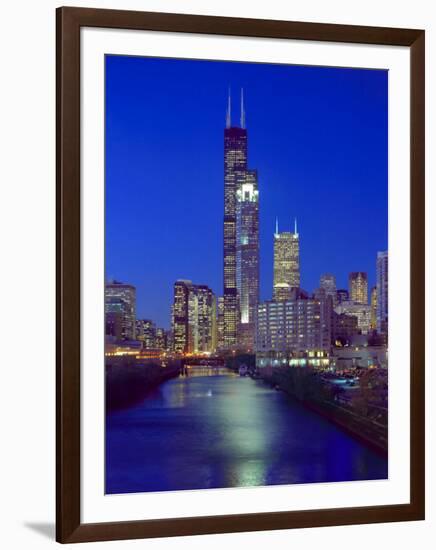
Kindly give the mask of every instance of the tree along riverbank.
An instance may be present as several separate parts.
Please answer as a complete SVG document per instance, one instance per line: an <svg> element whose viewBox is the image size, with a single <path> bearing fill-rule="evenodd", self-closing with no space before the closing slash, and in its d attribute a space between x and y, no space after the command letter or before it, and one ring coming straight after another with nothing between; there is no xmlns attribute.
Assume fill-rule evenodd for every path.
<svg viewBox="0 0 436 550"><path fill-rule="evenodd" d="M106 362L105 371L106 411L114 410L124 408L130 406L143 399L148 392L163 382L171 378L177 377L180 373L181 366L179 362L173 362L164 367L156 363L141 363L134 359L129 359L128 361L120 362Z"/></svg>
<svg viewBox="0 0 436 550"><path fill-rule="evenodd" d="M386 456L388 451L387 381L387 372L383 369L372 369L359 372L359 387L347 390L326 380L320 372L307 367L272 367L258 370L259 377L272 386L301 401L304 405L322 415L364 443Z"/></svg>

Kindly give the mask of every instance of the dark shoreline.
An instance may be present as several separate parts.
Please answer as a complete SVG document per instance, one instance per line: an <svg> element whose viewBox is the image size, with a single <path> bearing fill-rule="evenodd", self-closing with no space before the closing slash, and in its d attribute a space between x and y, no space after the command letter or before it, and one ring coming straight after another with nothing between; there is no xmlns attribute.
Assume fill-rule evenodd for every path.
<svg viewBox="0 0 436 550"><path fill-rule="evenodd" d="M115 411L129 407L141 401L151 391L167 380L176 377L180 374L180 365L176 363L163 367L156 363L151 363L143 364L130 360L129 362L111 363L106 363L105 368L105 385L106 407L107 412Z"/></svg>
<svg viewBox="0 0 436 550"><path fill-rule="evenodd" d="M375 425L375 423L370 420L342 407L330 402L314 399L306 388L297 388L281 375L283 371L279 367L269 369L264 372L260 371L259 378L264 382L279 390L284 391L290 398L295 399L308 409L320 415L330 422L334 424L362 443L368 446L373 450L382 456L388 458L388 443L387 430ZM287 372L288 376L292 376L288 368Z"/></svg>

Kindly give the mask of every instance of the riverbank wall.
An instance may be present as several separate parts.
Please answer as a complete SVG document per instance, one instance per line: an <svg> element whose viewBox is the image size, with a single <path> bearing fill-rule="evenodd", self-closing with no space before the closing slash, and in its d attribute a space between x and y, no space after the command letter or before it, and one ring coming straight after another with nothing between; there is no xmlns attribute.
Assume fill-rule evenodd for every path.
<svg viewBox="0 0 436 550"><path fill-rule="evenodd" d="M360 407L349 406L345 407L337 403L337 389L322 382L319 375L315 370L307 368L293 368L271 367L258 370L259 376L264 382L296 399L309 409L319 414L380 454L387 457L388 449L388 429L387 424L381 423L367 415L371 408L370 404L360 402Z"/></svg>
<svg viewBox="0 0 436 550"><path fill-rule="evenodd" d="M179 376L181 367L180 362L173 362L164 367L156 363L141 363L134 359L130 359L123 362L119 362L107 360L105 367L105 380L106 410L108 411L120 409L131 405L143 399L147 393L169 379Z"/></svg>

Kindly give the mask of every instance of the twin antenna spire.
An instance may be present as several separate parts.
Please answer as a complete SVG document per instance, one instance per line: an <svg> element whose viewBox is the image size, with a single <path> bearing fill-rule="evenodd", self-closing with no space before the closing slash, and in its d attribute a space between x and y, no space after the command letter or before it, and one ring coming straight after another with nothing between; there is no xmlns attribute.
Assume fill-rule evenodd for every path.
<svg viewBox="0 0 436 550"><path fill-rule="evenodd" d="M297 218L294 218L294 234L297 235L298 235L297 226ZM276 217L275 234L278 234L279 232L278 217Z"/></svg>
<svg viewBox="0 0 436 550"><path fill-rule="evenodd" d="M244 97L243 88L241 88L241 105L240 120L240 124L241 128L245 128L246 122L244 103ZM230 128L231 126L231 92L229 87L228 96L228 102L226 116L226 128Z"/></svg>

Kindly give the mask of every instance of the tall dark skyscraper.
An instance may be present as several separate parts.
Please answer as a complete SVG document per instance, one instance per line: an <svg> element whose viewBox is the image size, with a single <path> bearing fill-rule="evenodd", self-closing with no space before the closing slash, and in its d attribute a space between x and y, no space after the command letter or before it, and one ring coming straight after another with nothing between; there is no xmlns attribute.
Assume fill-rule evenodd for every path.
<svg viewBox="0 0 436 550"><path fill-rule="evenodd" d="M241 105L240 126L233 126L231 118L231 98L229 92L226 121L226 127L224 131L224 223L223 278L224 282L223 303L223 346L228 349L241 343L248 348L254 345L255 319L259 294L259 252L258 221L258 194L257 171L247 169L247 131L245 127L245 113L242 90L241 93Z"/></svg>

